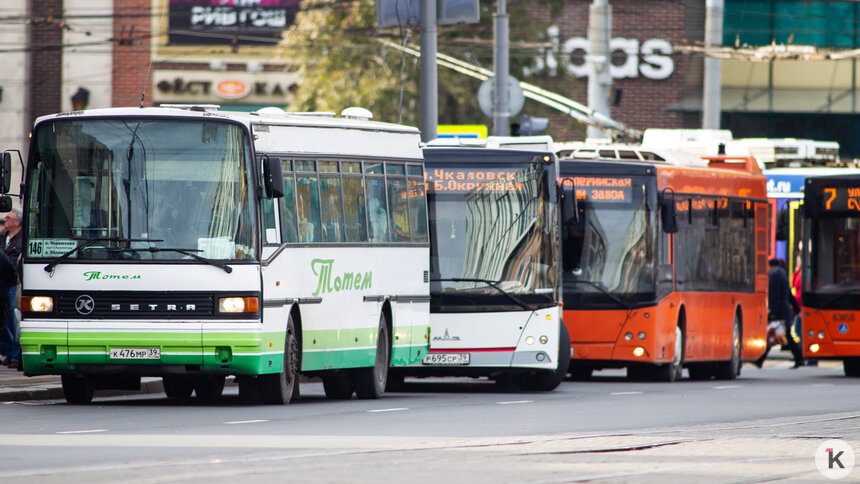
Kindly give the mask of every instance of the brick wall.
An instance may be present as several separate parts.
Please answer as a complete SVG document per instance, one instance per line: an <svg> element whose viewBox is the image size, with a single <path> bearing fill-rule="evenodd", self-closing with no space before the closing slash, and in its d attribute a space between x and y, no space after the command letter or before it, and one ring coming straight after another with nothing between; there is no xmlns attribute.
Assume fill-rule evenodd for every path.
<svg viewBox="0 0 860 484"><path fill-rule="evenodd" d="M38 116L59 112L61 108L61 84L62 80L61 69L62 18L63 0L31 0L31 14L34 20L30 27L28 42L31 47L30 72L29 111L30 120L29 126Z"/></svg>
<svg viewBox="0 0 860 484"><path fill-rule="evenodd" d="M140 105L141 93L146 90L145 105L152 106L152 81L149 73L151 32L151 0L114 0L114 13L115 17L113 29L115 40L113 44L113 82L112 101L114 107L135 106Z"/></svg>
<svg viewBox="0 0 860 484"><path fill-rule="evenodd" d="M673 112L671 108L678 102L684 92L701 91L701 74L695 70L701 68L701 62L696 63L675 52L671 57L674 63L674 71L668 79L653 80L640 75L635 78L613 79L613 88L621 89L620 101L611 107L611 117L636 129L697 127L698 115ZM704 0L681 2L675 0L612 0L612 38L636 39L641 43L649 39L665 39L674 46L704 30L704 23L697 29L698 18L702 18ZM560 43L572 37L587 37L590 0L564 0L560 14L550 18L549 12L536 1L531 9L535 17L558 27ZM545 75L530 81L587 105L587 77L580 78L560 74L554 77ZM583 139L585 129L567 116L556 111L542 111L551 118L549 133L559 140Z"/></svg>

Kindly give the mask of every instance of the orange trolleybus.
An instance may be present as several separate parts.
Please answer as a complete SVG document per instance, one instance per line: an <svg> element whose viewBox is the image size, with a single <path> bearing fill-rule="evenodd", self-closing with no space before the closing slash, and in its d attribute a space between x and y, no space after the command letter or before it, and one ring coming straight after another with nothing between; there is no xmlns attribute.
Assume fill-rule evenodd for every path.
<svg viewBox="0 0 860 484"><path fill-rule="evenodd" d="M805 180L804 200L805 217L803 247L804 254L802 267L803 347L804 356L810 358L842 360L846 376L860 377L860 175L809 177Z"/></svg>
<svg viewBox="0 0 860 484"><path fill-rule="evenodd" d="M766 345L766 303L768 239L766 181L753 157L721 157L694 161L658 161L560 160L563 207L562 247L564 320L568 327L573 348L570 370L575 379L588 379L596 369L626 367L629 378L659 381L675 381L686 366L692 379L736 379L743 363L760 357Z"/></svg>

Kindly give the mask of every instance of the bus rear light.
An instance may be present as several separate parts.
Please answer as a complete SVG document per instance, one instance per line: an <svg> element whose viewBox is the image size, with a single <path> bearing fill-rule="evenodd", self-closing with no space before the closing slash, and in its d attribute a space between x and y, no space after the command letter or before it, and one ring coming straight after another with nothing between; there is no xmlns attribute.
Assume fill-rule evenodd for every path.
<svg viewBox="0 0 860 484"><path fill-rule="evenodd" d="M645 353L645 349L641 347L636 347L633 351L633 355L637 357L640 357L644 355Z"/></svg>
<svg viewBox="0 0 860 484"><path fill-rule="evenodd" d="M809 346L809 349L811 353L816 353L818 352L820 348L818 344L813 344Z"/></svg>
<svg viewBox="0 0 860 484"><path fill-rule="evenodd" d="M218 309L220 313L257 313L259 310L259 301L257 297L228 297L219 299Z"/></svg>
<svg viewBox="0 0 860 484"><path fill-rule="evenodd" d="M21 312L53 312L53 298L45 296L22 296L21 301Z"/></svg>

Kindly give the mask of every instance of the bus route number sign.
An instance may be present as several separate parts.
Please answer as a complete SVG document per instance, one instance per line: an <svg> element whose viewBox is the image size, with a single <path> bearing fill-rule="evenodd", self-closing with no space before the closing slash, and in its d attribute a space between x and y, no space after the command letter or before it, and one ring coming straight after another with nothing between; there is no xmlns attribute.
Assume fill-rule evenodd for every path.
<svg viewBox="0 0 860 484"><path fill-rule="evenodd" d="M631 201L632 189L632 179L628 177L577 176L579 177L566 177L561 180L562 185L572 183L576 188L576 196L578 200L584 200L596 202L608 202L625 203Z"/></svg>
<svg viewBox="0 0 860 484"><path fill-rule="evenodd" d="M823 205L824 211L853 211L860 212L860 187L823 187Z"/></svg>
<svg viewBox="0 0 860 484"><path fill-rule="evenodd" d="M441 192L454 192L465 193L477 191L519 191L523 189L523 182L517 178L518 170L493 169L462 167L445 168L426 168L425 173L425 180L428 191Z"/></svg>

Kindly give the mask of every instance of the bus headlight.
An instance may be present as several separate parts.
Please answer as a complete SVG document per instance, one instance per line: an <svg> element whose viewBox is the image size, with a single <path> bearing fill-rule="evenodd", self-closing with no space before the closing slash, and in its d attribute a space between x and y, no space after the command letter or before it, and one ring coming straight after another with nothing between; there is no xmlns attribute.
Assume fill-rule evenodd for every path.
<svg viewBox="0 0 860 484"><path fill-rule="evenodd" d="M259 310L259 301L257 297L227 297L219 299L218 310L221 313L257 313Z"/></svg>
<svg viewBox="0 0 860 484"><path fill-rule="evenodd" d="M821 330L818 334L818 338L820 339L824 339L825 335L826 334L822 331Z"/></svg>
<svg viewBox="0 0 860 484"><path fill-rule="evenodd" d="M633 355L637 357L641 357L645 352L644 348L640 347L636 347L633 351Z"/></svg>
<svg viewBox="0 0 860 484"><path fill-rule="evenodd" d="M532 336L528 336L525 340L526 344L530 345L534 344L535 340L536 339Z"/></svg>
<svg viewBox="0 0 860 484"><path fill-rule="evenodd" d="M542 335L541 337L540 335L539 342L542 344L547 344L548 340L548 338L546 335Z"/></svg>
<svg viewBox="0 0 860 484"><path fill-rule="evenodd" d="M46 296L23 296L21 299L21 308L22 312L53 312L53 298Z"/></svg>
<svg viewBox="0 0 860 484"><path fill-rule="evenodd" d="M630 341L633 339L633 335L631 332L627 332L624 337L626 341Z"/></svg>
<svg viewBox="0 0 860 484"><path fill-rule="evenodd" d="M646 338L646 334L643 330L643 332L639 332L638 335L637 334L639 340L644 340Z"/></svg>
<svg viewBox="0 0 860 484"><path fill-rule="evenodd" d="M815 334L814 330L809 330L808 332L808 336L811 338L812 338L816 335Z"/></svg>

